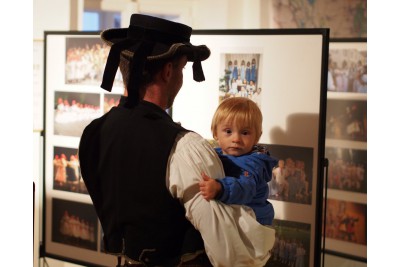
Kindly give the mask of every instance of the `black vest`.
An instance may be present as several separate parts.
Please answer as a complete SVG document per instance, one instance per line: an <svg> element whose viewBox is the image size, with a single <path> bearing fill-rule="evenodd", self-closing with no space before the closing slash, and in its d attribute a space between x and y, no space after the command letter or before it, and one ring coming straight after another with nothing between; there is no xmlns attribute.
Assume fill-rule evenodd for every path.
<svg viewBox="0 0 400 267"><path fill-rule="evenodd" d="M115 107L106 114L90 123L84 130L79 147L79 157L82 176L92 200L104 232L104 245L106 252L116 254L123 254L134 260L147 262L153 264L163 264L169 259L180 255L186 232L191 226L185 217L185 211L181 204L171 196L166 186L166 172L169 155L177 134L185 129L174 123L168 114L158 106L148 102L142 102L134 108Z"/></svg>

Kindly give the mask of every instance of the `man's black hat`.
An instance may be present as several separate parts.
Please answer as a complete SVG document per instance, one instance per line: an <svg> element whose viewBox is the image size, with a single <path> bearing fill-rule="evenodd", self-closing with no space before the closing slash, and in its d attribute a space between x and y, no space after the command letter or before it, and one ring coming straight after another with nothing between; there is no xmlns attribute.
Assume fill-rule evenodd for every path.
<svg viewBox="0 0 400 267"><path fill-rule="evenodd" d="M190 43L190 37L192 32L192 28L186 25L155 17L141 14L134 14L131 16L129 28L120 28L104 30L101 34L101 39L111 47L103 77L103 81L101 87L107 91L111 91L116 72L118 68L121 55L129 59L133 77L130 79L128 91L134 94L138 92L137 88L142 72L145 62L169 58L178 53L186 55L189 61L193 62L193 79L199 82L205 80L201 64L201 62L210 56L210 51L206 45L194 45Z"/></svg>

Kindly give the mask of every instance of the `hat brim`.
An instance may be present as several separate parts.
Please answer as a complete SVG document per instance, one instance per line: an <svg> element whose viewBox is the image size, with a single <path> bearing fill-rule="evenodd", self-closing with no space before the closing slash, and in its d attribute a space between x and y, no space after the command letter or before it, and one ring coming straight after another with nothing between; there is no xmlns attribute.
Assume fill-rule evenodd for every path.
<svg viewBox="0 0 400 267"><path fill-rule="evenodd" d="M149 61L154 60L165 59L169 58L178 53L187 56L188 60L192 62L196 60L202 61L207 59L210 55L210 51L208 47L204 45L195 46L190 43L176 43L169 46L163 43L157 42L154 46L153 50L147 58ZM110 46L114 44L122 41L127 39L128 33L128 28L118 28L105 30L101 33L101 38L103 42ZM134 44L133 46L126 49L121 52L124 55L128 57L133 57L134 52L139 44Z"/></svg>

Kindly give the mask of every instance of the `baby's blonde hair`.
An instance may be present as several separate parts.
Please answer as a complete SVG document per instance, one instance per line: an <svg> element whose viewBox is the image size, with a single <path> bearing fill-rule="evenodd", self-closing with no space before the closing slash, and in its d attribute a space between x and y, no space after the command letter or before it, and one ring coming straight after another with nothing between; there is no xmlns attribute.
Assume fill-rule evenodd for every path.
<svg viewBox="0 0 400 267"><path fill-rule="evenodd" d="M255 102L247 98L243 97L232 97L226 99L220 103L213 117L211 126L211 130L214 138L216 137L217 130L217 126L225 121L235 124L238 127L249 127L254 129L256 133L256 141L257 143L262 133L262 121L263 119L261 111Z"/></svg>

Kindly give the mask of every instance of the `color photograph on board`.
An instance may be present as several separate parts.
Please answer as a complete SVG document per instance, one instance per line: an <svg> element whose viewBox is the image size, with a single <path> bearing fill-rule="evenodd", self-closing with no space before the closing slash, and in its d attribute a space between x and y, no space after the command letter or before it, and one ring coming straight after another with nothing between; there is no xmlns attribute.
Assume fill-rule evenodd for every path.
<svg viewBox="0 0 400 267"><path fill-rule="evenodd" d="M330 49L329 55L328 74L328 82L327 87L328 91L339 92L367 93L367 50L361 51L357 49L352 49Z"/></svg>
<svg viewBox="0 0 400 267"><path fill-rule="evenodd" d="M308 267L310 260L310 247L311 229L311 225L305 223L275 219L273 222L273 226L276 230L274 246L271 251L271 256L266 265L266 267Z"/></svg>
<svg viewBox="0 0 400 267"><path fill-rule="evenodd" d="M110 49L97 35L95 38L85 37L67 37L65 40L66 44L65 73L65 83L71 85L89 85L100 86L102 79L106 61ZM118 69L115 79L115 86L122 86L122 75Z"/></svg>
<svg viewBox="0 0 400 267"><path fill-rule="evenodd" d="M80 170L78 155L78 150L75 148L60 147L56 146L53 151L53 178L53 189L58 190L72 192L77 193L88 194L86 187L81 177Z"/></svg>
<svg viewBox="0 0 400 267"><path fill-rule="evenodd" d="M222 72L220 75L219 94L220 102L225 99L231 97L245 97L251 99L260 106L261 104L261 93L262 91L259 85L258 77L260 72L259 66L260 58L260 54L248 53L250 54L221 54L221 60L223 67L221 68Z"/></svg>
<svg viewBox="0 0 400 267"><path fill-rule="evenodd" d="M56 91L54 94L54 135L59 135L76 137L80 137L85 127L93 120L101 116L102 112L100 109L100 94L71 92L64 92Z"/></svg>
<svg viewBox="0 0 400 267"><path fill-rule="evenodd" d="M106 113L113 107L118 106L120 101L121 95L119 94L104 94L103 105L103 112Z"/></svg>
<svg viewBox="0 0 400 267"><path fill-rule="evenodd" d="M269 199L302 204L311 204L312 194L312 185L313 181L312 176L312 170L313 166L312 162L313 158L313 149L311 148L290 146L278 145L267 145L268 149L272 157L278 159L278 165L272 170L272 178L269 183Z"/></svg>
<svg viewBox="0 0 400 267"><path fill-rule="evenodd" d="M98 239L97 235L98 227L98 220L93 205L54 198L52 200L52 241L72 246L93 250L97 250L97 245Z"/></svg>
<svg viewBox="0 0 400 267"><path fill-rule="evenodd" d="M353 192L358 193L367 193L367 151L363 150L347 148L333 147L326 147L325 153L326 157L329 161L328 176L328 188Z"/></svg>
<svg viewBox="0 0 400 267"><path fill-rule="evenodd" d="M328 198L327 202L326 223L326 238L330 238L342 241L356 243L356 244L367 245L367 205L365 204L346 201L343 200L331 199Z"/></svg>
<svg viewBox="0 0 400 267"><path fill-rule="evenodd" d="M367 101L359 100L331 99L328 99L327 104L326 129L326 139L336 139L352 141L358 141L367 142Z"/></svg>

